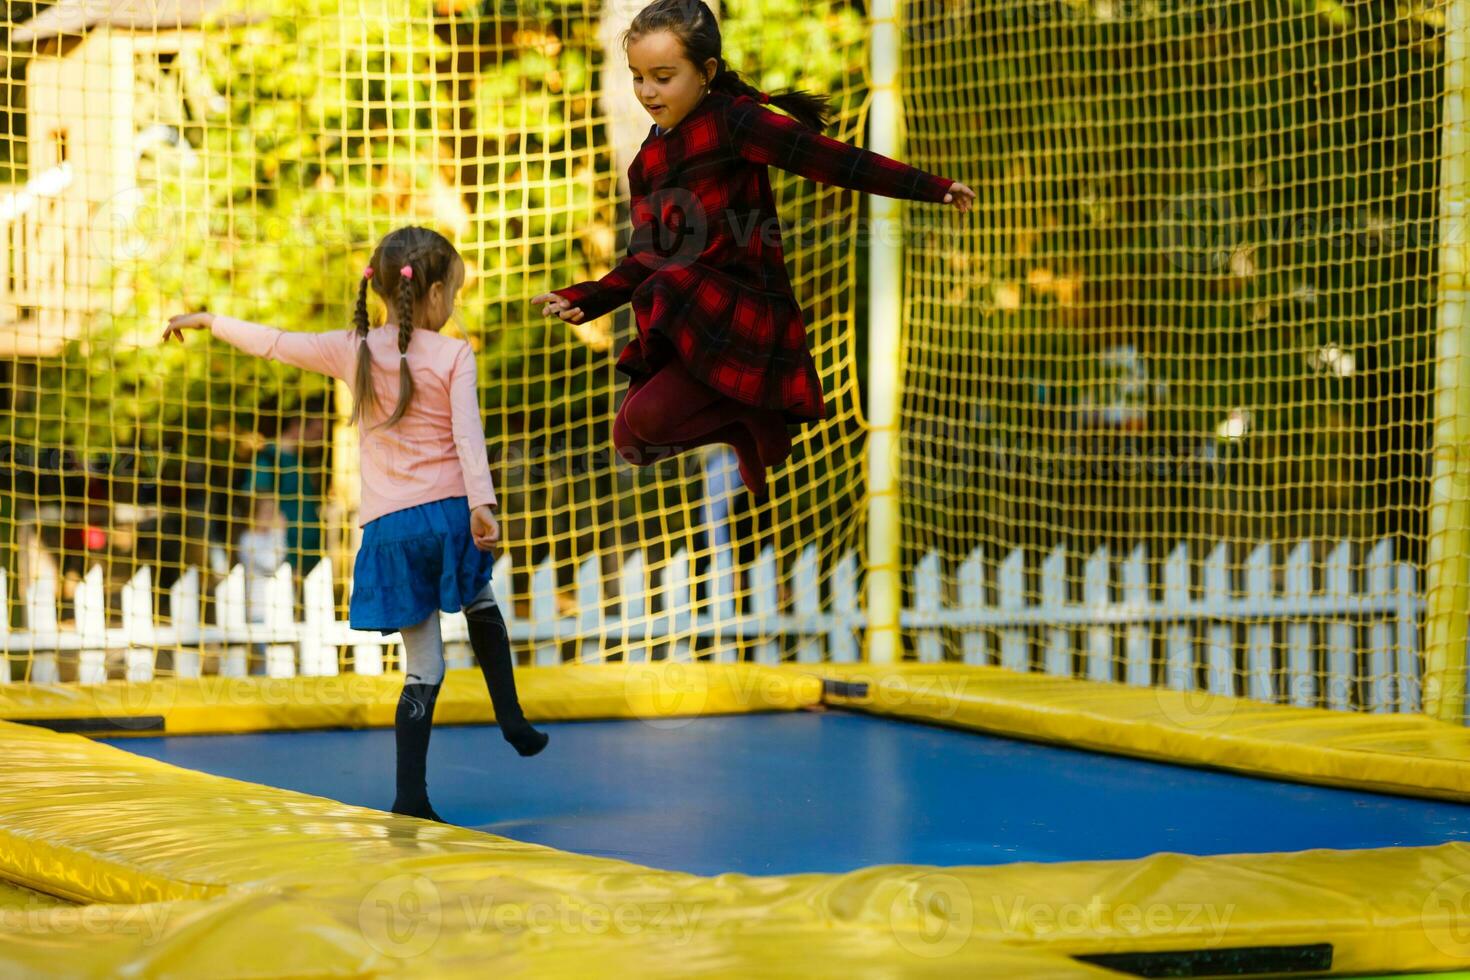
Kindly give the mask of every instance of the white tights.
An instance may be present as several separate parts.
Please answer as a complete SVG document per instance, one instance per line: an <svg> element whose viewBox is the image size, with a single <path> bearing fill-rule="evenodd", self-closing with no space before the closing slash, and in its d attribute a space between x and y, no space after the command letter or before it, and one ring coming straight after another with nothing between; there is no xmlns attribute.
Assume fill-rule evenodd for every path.
<svg viewBox="0 0 1470 980"><path fill-rule="evenodd" d="M422 622L400 630L403 642L404 664L406 683L437 685L442 683L445 671L445 664L439 614L437 610ZM465 612L487 605L495 605L493 582L488 582L465 608Z"/></svg>

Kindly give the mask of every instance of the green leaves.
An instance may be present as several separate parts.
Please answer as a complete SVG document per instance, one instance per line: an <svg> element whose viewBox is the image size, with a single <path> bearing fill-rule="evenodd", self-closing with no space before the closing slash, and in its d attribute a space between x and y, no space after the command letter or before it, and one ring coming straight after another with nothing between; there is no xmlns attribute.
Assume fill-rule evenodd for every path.
<svg viewBox="0 0 1470 980"><path fill-rule="evenodd" d="M459 319L478 352L487 431L494 440L519 413L530 437L605 445L607 417L621 384L611 364L625 333L608 338L545 319L527 305L528 297L600 274L619 258L624 211L596 89L600 73L599 4L584 0L400 5L376 0L232 0L204 33L196 73L182 86L220 93L209 111L181 114L180 143L154 145L137 161L137 206L117 204L122 226L98 290L110 304L44 374L36 403L5 423L24 441L96 451L142 446L198 458L228 458L265 404L287 411L332 386L329 380L239 353L199 332L167 347L156 342L168 315L205 308L291 330L330 330L349 325L361 269L381 235L408 223L426 224L451 236L469 266ZM730 59L766 89L794 86L839 94L844 136L853 134L866 58L864 17L845 2L726 2L724 25ZM849 315L838 315L834 298L853 260L851 244L791 248L798 283L814 301L815 343L826 370L848 371ZM854 200L774 173L781 189L784 216L804 225L856 213ZM808 494L835 499L841 495L817 473L824 465L808 465ZM244 26L223 27L236 12L251 16ZM609 478L606 467L576 480Z"/></svg>

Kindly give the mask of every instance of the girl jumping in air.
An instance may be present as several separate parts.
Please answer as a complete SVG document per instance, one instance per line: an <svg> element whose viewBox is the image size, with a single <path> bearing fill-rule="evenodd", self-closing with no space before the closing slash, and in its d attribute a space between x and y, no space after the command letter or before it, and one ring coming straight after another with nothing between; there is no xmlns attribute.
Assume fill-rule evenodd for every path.
<svg viewBox="0 0 1470 980"><path fill-rule="evenodd" d="M349 620L352 628L402 634L406 678L396 713L397 791L392 812L440 821L426 794L426 760L433 714L445 669L438 613L464 610L473 652L482 671L503 736L523 757L541 752L550 738L528 724L517 698L508 632L491 587L494 548L501 537L480 412L475 357L466 341L440 336L465 275L462 259L443 235L411 226L389 234L377 246L359 284L354 328L320 333L287 332L203 311L172 317L163 335L181 340L185 329L203 329L244 351L348 381L354 393L353 416L361 436L361 544L355 563ZM384 325L371 329L366 308L369 285L391 311Z"/></svg>
<svg viewBox="0 0 1470 980"><path fill-rule="evenodd" d="M623 38L636 93L655 123L628 170L633 230L627 257L606 276L535 297L543 312L574 324L597 318L632 300L638 333L622 350L616 367L632 379L612 428L616 451L633 465L649 465L704 444L727 442L738 455L741 479L758 500L767 498L766 471L790 456L788 423L807 424L825 418L824 400L802 317L785 268L776 208L767 169L771 164L817 181L890 197L949 204L966 213L976 197L971 188L825 136L829 110L826 98L795 90L769 96L751 86L723 61L719 23L701 0L656 0L637 15ZM790 116L769 111L766 104L778 106Z"/></svg>

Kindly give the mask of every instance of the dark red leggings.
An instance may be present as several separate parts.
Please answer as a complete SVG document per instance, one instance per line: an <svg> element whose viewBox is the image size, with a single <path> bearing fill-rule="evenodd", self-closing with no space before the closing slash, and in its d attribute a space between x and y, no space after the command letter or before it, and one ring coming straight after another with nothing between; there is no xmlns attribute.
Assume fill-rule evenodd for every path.
<svg viewBox="0 0 1470 980"><path fill-rule="evenodd" d="M622 459L636 466L649 466L694 448L715 443L728 443L738 455L742 479L754 496L766 497L765 469L785 459L791 448L782 413L742 404L717 391L692 376L681 362L674 359L650 377L632 382L612 426L614 446Z"/></svg>

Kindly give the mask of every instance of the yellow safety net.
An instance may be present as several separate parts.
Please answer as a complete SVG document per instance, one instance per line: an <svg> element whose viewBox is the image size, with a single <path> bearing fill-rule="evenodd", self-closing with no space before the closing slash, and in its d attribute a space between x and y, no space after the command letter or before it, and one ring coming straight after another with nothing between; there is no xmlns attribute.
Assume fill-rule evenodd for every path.
<svg viewBox="0 0 1470 980"><path fill-rule="evenodd" d="M1338 709L1417 712L1462 670L1466 593L1455 555L1463 551L1465 486L1444 481L1460 440L1456 398L1460 293L1440 280L1441 254L1463 239L1448 209L1465 185L1447 88L1460 83L1445 31L1455 4L1159 0L942 1L904 3L907 158L917 165L966 179L980 192L976 215L961 230L911 217L906 251L907 339L902 409L906 564L916 570L909 598L936 632L915 639L919 656Z"/></svg>
<svg viewBox="0 0 1470 980"><path fill-rule="evenodd" d="M772 502L758 506L740 486L731 454L708 449L640 471L616 458L609 426L624 387L612 361L633 330L629 310L577 327L544 318L531 296L604 273L622 256L628 219L624 170L652 120L604 95L632 89L616 34L639 6L574 0L478 5L445 0L432 4L235 2L116 12L83 4L11 4L4 30L8 71L0 154L11 184L2 208L7 276L0 277L0 437L6 481L0 524L9 641L0 681L37 683L393 669L397 647L345 630L359 493L350 391L329 379L247 356L201 333L165 348L158 341L167 316L201 308L298 332L349 327L360 271L378 238L400 225L423 224L449 236L466 260L468 280L447 333L466 337L477 351L485 428L506 540L497 586L525 658L542 664L610 658L825 659L830 644L856 656L862 537L862 424L859 417L858 248L850 234L862 197L774 171L792 271L829 402L829 421L803 429L791 460L773 473ZM866 26L862 12L843 2L764 4L748 0L723 5L727 57L757 84L829 92L837 113L832 135L862 142ZM840 609L833 626L800 634L783 629L781 615ZM451 664L467 662L463 644L451 644Z"/></svg>

